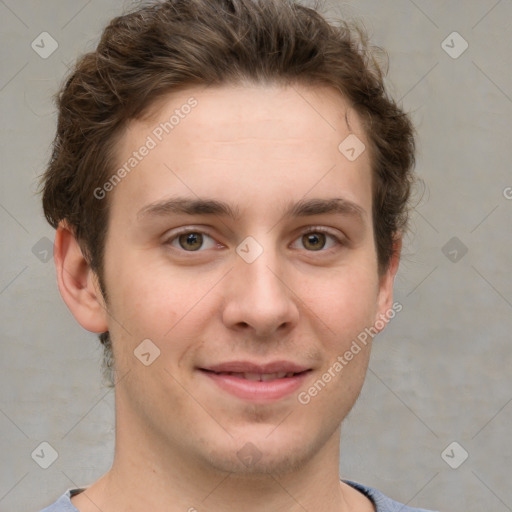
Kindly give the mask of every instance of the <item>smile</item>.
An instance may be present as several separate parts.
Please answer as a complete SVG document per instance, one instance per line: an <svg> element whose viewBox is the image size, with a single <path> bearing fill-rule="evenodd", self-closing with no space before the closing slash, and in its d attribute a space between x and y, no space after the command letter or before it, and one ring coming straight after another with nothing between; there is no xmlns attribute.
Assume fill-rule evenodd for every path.
<svg viewBox="0 0 512 512"><path fill-rule="evenodd" d="M222 391L245 401L266 403L275 401L285 398L298 390L311 370L302 366L290 363L282 362L260 365L234 362L207 368L199 368L200 372Z"/></svg>
<svg viewBox="0 0 512 512"><path fill-rule="evenodd" d="M264 374L244 372L246 373L238 372L221 372L217 375L227 375L242 379L253 381L259 381L264 382L273 381L277 379L290 378L297 374L293 372L288 372L268 373Z"/></svg>

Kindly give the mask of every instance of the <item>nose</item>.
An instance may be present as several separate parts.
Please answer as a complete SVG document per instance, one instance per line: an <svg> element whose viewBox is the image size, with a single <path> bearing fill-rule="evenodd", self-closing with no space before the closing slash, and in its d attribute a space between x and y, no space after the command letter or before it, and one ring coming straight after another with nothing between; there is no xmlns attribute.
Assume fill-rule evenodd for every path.
<svg viewBox="0 0 512 512"><path fill-rule="evenodd" d="M269 338L277 334L282 335L293 329L297 324L299 319L298 298L293 289L293 284L286 281L285 274L279 266L276 259L264 252L255 262L248 263L239 258L228 277L230 281L226 291L224 307L222 315L224 324L230 329L251 334L259 338Z"/></svg>

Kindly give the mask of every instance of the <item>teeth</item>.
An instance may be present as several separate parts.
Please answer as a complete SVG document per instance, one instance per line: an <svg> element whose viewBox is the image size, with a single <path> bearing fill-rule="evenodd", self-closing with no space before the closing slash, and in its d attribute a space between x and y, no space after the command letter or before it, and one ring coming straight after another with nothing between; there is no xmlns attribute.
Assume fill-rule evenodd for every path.
<svg viewBox="0 0 512 512"><path fill-rule="evenodd" d="M232 375L248 380L255 381L270 381L287 377L291 377L295 374L292 372L279 372L267 374L263 374L251 373L248 372L244 373L233 373Z"/></svg>
<svg viewBox="0 0 512 512"><path fill-rule="evenodd" d="M248 380L255 381L260 381L262 376L260 374L252 373L243 373L238 375Z"/></svg>
<svg viewBox="0 0 512 512"><path fill-rule="evenodd" d="M252 381L270 381L278 379L293 377L296 374L293 372L278 372L267 374L262 374L247 372L242 373L240 372L220 372L220 374L234 376L238 378L241 378Z"/></svg>

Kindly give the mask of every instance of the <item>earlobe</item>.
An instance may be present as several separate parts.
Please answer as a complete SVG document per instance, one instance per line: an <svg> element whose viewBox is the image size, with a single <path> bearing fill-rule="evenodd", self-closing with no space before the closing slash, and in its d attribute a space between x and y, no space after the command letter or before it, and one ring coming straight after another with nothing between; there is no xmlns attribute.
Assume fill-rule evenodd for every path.
<svg viewBox="0 0 512 512"><path fill-rule="evenodd" d="M379 318L382 324L382 317L388 317L393 305L393 287L396 274L398 270L402 245L402 235L400 234L395 237L393 244L393 253L387 269L384 274L380 277L378 299L378 309L375 321L378 326L377 321Z"/></svg>
<svg viewBox="0 0 512 512"><path fill-rule="evenodd" d="M108 330L106 306L99 285L97 276L90 266L83 254L79 244L76 239L73 232L65 222L61 222L57 228L54 247L54 259L56 267L58 286L63 299L73 315L82 327L92 332L104 332Z"/></svg>

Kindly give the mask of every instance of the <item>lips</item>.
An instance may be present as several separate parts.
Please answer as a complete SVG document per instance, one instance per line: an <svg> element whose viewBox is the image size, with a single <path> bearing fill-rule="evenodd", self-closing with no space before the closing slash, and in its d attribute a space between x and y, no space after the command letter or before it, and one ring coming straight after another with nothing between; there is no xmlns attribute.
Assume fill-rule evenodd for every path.
<svg viewBox="0 0 512 512"><path fill-rule="evenodd" d="M242 379L265 382L272 381L278 379L289 378L309 370L309 368L289 361L277 361L264 364L259 364L243 361L234 361L202 368L200 369L220 375L227 375Z"/></svg>
<svg viewBox="0 0 512 512"><path fill-rule="evenodd" d="M264 375L275 374L289 374L300 373L308 370L311 368L288 361L277 361L264 364L259 364L246 361L234 361L208 366L200 368L207 371L211 371L215 373L229 373L252 374Z"/></svg>
<svg viewBox="0 0 512 512"><path fill-rule="evenodd" d="M213 372L222 375L228 375L239 378L254 381L258 381L265 382L272 381L278 379L293 377L296 374L293 372L285 372L263 373L239 372Z"/></svg>
<svg viewBox="0 0 512 512"><path fill-rule="evenodd" d="M278 361L265 364L256 364L251 362L236 361L199 368L200 371L224 391L244 400L268 402L283 398L299 388L311 368L288 361Z"/></svg>

